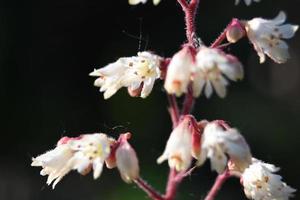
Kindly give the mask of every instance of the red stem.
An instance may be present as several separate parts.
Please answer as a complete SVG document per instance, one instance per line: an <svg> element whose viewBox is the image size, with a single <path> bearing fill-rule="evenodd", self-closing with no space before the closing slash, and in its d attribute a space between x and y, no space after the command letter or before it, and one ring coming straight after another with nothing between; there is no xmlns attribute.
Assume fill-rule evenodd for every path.
<svg viewBox="0 0 300 200"><path fill-rule="evenodd" d="M213 186L205 198L205 200L214 200L217 194L221 188L224 182L230 177L231 177L230 171L226 170L221 174L217 176L219 177L217 177Z"/></svg>
<svg viewBox="0 0 300 200"><path fill-rule="evenodd" d="M190 46L196 47L195 40L194 42L195 32L195 21L196 11L200 0L191 0L190 3L187 3L187 0L177 0L178 2L181 6L184 12L185 16L186 31L186 35L188 42ZM177 189L178 186L184 177L185 176L178 177L177 174L178 174L175 169L170 169L167 186L166 187L166 192L164 196L164 200L172 200L175 198ZM174 95L169 95L168 97L170 104L169 112L170 112L173 123L173 128L177 126L178 121L180 117L179 112L176 101L176 99ZM186 94L186 99L183 106L183 110L182 114L186 114L190 113L193 103L194 99L193 101L192 91L190 88L189 91L187 95Z"/></svg>
<svg viewBox="0 0 300 200"><path fill-rule="evenodd" d="M194 38L196 30L195 25L195 20L196 12L200 0L190 0L192 1L188 4L186 0L177 0L178 2L181 6L185 14L186 33L186 36L188 40L188 42L191 46L195 46L193 38Z"/></svg>
<svg viewBox="0 0 300 200"><path fill-rule="evenodd" d="M166 192L164 196L164 200L173 200L175 198L177 187L181 180L177 179L176 178L177 174L178 174L175 169L170 169L168 181L166 189Z"/></svg>
<svg viewBox="0 0 300 200"><path fill-rule="evenodd" d="M176 97L173 95L167 95L169 103L169 105L170 105L168 109L170 114L173 126L174 129L177 125L179 121L180 116L179 109L177 104Z"/></svg>
<svg viewBox="0 0 300 200"><path fill-rule="evenodd" d="M228 29L232 26L237 24L242 28L244 27L242 26L241 25L238 19L234 18L232 20L227 26L224 30L215 41L211 44L210 48L217 48L226 38L226 33Z"/></svg>
<svg viewBox="0 0 300 200"><path fill-rule="evenodd" d="M164 200L164 198L156 191L141 178L139 178L135 180L135 182L142 190L146 192L151 199L156 200Z"/></svg>
<svg viewBox="0 0 300 200"><path fill-rule="evenodd" d="M191 113L192 108L194 104L193 89L190 85L188 88L188 92L185 96L185 99L183 104L182 113L180 114L185 115L186 115L190 113Z"/></svg>

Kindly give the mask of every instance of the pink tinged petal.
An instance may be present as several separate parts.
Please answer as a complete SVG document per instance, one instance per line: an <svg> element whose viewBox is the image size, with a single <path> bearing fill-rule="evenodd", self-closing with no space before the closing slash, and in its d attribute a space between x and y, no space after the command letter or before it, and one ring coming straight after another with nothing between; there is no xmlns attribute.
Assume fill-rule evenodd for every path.
<svg viewBox="0 0 300 200"><path fill-rule="evenodd" d="M130 90L135 90L139 88L141 84L141 82L139 81L135 81L137 82L133 82L129 87Z"/></svg>
<svg viewBox="0 0 300 200"><path fill-rule="evenodd" d="M157 163L159 164L168 159L168 161L170 168L174 168L178 171L183 171L189 168L192 158L192 147L193 149L192 140L192 133L189 126L190 126L191 119L189 117L185 117L179 124L172 132L168 140L163 154L157 159Z"/></svg>
<svg viewBox="0 0 300 200"><path fill-rule="evenodd" d="M127 141L123 141L120 145L116 151L116 163L121 175L122 179L127 183L131 183L131 182L139 177L139 166L137 157L135 152L128 142Z"/></svg>
<svg viewBox="0 0 300 200"><path fill-rule="evenodd" d="M182 94L187 92L187 88L190 81L191 75L191 69L193 65L193 60L191 50L187 47L185 47L182 49L174 55L169 64L165 81L164 87L169 94L176 94L177 96L181 96Z"/></svg>

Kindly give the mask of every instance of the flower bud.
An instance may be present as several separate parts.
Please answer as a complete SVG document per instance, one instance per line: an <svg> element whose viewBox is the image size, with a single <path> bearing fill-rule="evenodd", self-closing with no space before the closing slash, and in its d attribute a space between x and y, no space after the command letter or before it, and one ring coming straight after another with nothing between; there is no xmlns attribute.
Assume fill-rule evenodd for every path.
<svg viewBox="0 0 300 200"><path fill-rule="evenodd" d="M245 32L244 28L240 25L238 21L236 20L237 21L232 21L234 22L230 25L231 26L227 28L226 35L227 40L231 43L235 43L239 40L244 36L245 36Z"/></svg>
<svg viewBox="0 0 300 200"><path fill-rule="evenodd" d="M115 156L116 158L116 164L122 178L125 182L130 183L139 177L139 166L137 157L135 151L127 141L130 137L130 133L125 133L127 134L122 134L119 139L120 144L116 150Z"/></svg>

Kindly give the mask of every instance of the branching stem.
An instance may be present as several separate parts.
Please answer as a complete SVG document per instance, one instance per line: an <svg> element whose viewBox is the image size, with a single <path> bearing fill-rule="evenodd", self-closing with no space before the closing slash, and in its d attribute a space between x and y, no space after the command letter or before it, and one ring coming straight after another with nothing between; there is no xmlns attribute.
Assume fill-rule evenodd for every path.
<svg viewBox="0 0 300 200"><path fill-rule="evenodd" d="M232 172L230 172L227 168L222 174L218 175L218 177L216 179L214 184L205 198L205 200L214 200L215 198L222 186L228 178L233 177L237 177L241 176L236 173Z"/></svg>
<svg viewBox="0 0 300 200"><path fill-rule="evenodd" d="M154 200L164 200L164 198L155 190L147 183L141 178L139 178L135 180L135 182L139 187L140 188L147 193L150 198Z"/></svg>

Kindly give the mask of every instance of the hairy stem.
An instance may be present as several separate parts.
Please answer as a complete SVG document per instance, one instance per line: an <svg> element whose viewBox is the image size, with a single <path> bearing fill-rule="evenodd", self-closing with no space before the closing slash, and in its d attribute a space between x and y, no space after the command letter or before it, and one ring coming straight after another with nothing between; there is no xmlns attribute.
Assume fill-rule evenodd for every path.
<svg viewBox="0 0 300 200"><path fill-rule="evenodd" d="M231 177L230 171L226 170L221 174L217 176L219 177L217 177L214 184L205 198L205 200L214 200L217 194L226 180L230 177Z"/></svg>
<svg viewBox="0 0 300 200"><path fill-rule="evenodd" d="M141 178L139 178L134 181L139 187L140 188L147 193L150 198L154 200L164 200L164 198L155 190Z"/></svg>
<svg viewBox="0 0 300 200"><path fill-rule="evenodd" d="M167 200L173 200L175 198L177 187L181 180L176 179L177 174L178 174L175 169L170 169L168 181L166 189L166 194L165 192L164 199Z"/></svg>
<svg viewBox="0 0 300 200"><path fill-rule="evenodd" d="M182 113L180 114L185 115L186 115L190 113L191 113L194 103L193 90L192 86L191 85L188 87L188 91L186 95L185 96L184 102L183 104Z"/></svg>
<svg viewBox="0 0 300 200"><path fill-rule="evenodd" d="M196 48L197 44L195 42L194 38L196 34L195 25L196 10L197 10L199 2L199 0L191 0L189 4L186 0L177 0L179 4L180 4L185 15L186 32L186 36L188 41L188 45L192 46L192 47ZM178 172L174 169L170 169L166 190L164 197L164 200L172 200L175 198L177 189L178 186L184 177L185 176L178 177ZM169 113L170 112L173 123L173 128L176 127L180 117L177 105L175 96L170 96L169 94L168 98L170 103ZM182 115L189 114L193 105L194 99L192 95L193 95L192 88L190 88L188 93L186 96L183 107L182 114L181 112Z"/></svg>

